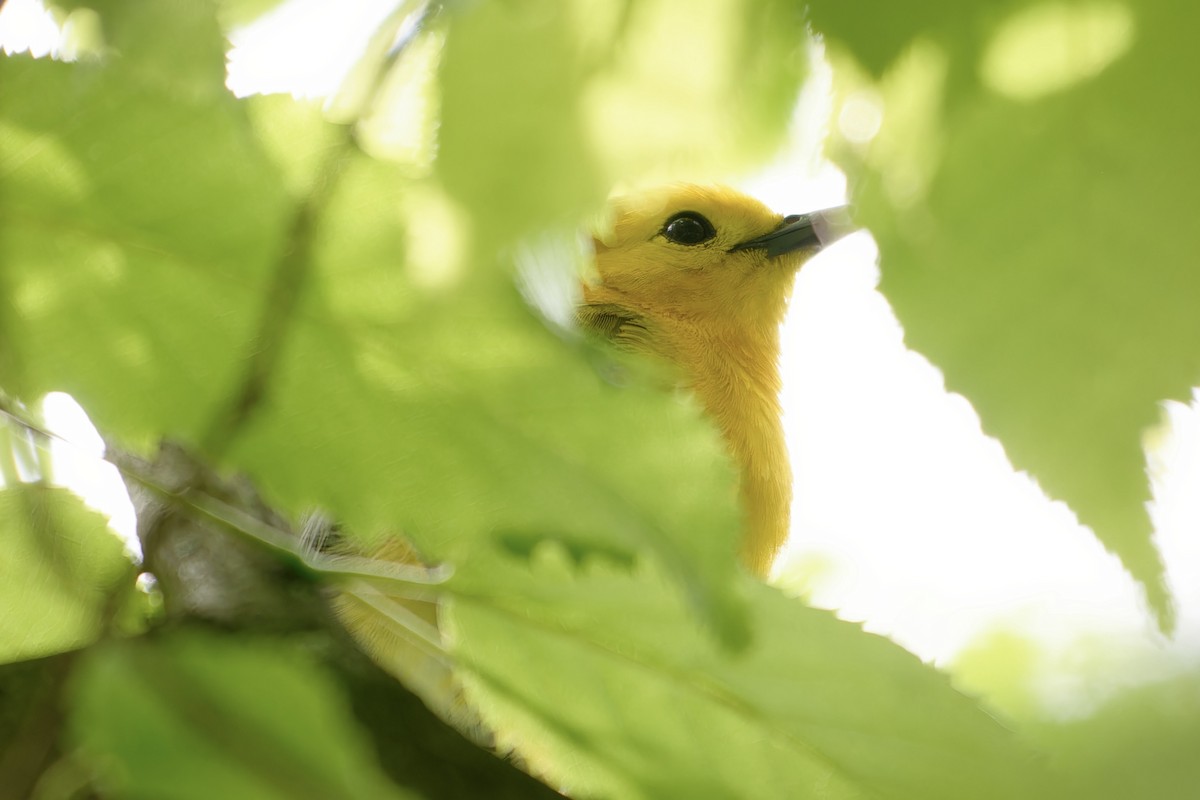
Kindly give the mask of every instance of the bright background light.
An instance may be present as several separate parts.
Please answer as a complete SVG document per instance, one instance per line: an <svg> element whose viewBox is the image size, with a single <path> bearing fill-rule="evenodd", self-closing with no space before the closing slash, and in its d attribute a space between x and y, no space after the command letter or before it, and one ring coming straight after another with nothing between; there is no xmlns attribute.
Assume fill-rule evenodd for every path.
<svg viewBox="0 0 1200 800"><path fill-rule="evenodd" d="M1045 712L1067 716L1085 712L1117 688L1196 668L1200 657L1200 403L1169 405L1149 456L1155 499L1152 510L1179 613L1179 633L1171 642L1157 634L1137 586L1063 503L1051 502L1028 476L1014 472L998 442L983 435L977 415L965 398L946 393L940 371L903 345L903 331L878 290L877 250L869 234L859 233L840 242L801 270L783 337L785 425L797 480L793 531L774 578L780 586L889 636L925 659L949 667L992 634L1012 635L1033 644L1031 699ZM392 1L376 0L337 5L310 0L293 0L235 35L229 62L229 86L238 94L286 90L304 96L330 96ZM830 115L829 69L819 59L797 110L792 146L772 168L737 183L785 214L844 203L846 179L820 155L820 141ZM113 519L113 527L132 540L132 512L111 466L98 466L95 436L70 398L55 395L45 403L50 426L80 447L58 447L54 453L58 476ZM54 50L58 29L34 0L9 0L0 12L0 48L44 54ZM879 107L865 98L837 121L850 134L865 142L879 129Z"/></svg>

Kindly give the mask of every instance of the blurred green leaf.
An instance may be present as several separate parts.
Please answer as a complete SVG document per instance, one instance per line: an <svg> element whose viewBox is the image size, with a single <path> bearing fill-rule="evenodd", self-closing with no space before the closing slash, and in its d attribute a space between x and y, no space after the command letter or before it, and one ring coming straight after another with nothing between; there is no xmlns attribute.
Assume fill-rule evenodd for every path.
<svg viewBox="0 0 1200 800"><path fill-rule="evenodd" d="M1046 671L1046 650L1020 629L999 627L976 635L970 644L959 652L947 669L954 677L956 685L985 698L987 707L999 709L1009 718L1025 720L1036 719L1042 712L1035 683L1039 670Z"/></svg>
<svg viewBox="0 0 1200 800"><path fill-rule="evenodd" d="M579 96L583 86L583 67L574 56L568 5L551 0L538 0L523 4L478 3L463 7L453 20L439 72L442 94L437 172L447 188L468 210L477 249L488 255L543 226L577 222L582 213L602 201L604 191L594 159L585 143Z"/></svg>
<svg viewBox="0 0 1200 800"><path fill-rule="evenodd" d="M603 0L576 0L571 22L579 57L589 68L589 79L581 97L588 139L609 183L683 180L694 182L726 177L739 170L758 168L783 142L809 62L809 39L802 5L784 0L715 0L703 3L673 0L610 3Z"/></svg>
<svg viewBox="0 0 1200 800"><path fill-rule="evenodd" d="M1070 797L1093 797L1097 800L1140 800L1145 797L1160 800L1185 800L1195 797L1200 783L1200 766L1194 756L1200 747L1200 680L1194 674L1123 692L1087 719L1043 725L1034 735L1051 755L1055 768L1071 778Z"/></svg>
<svg viewBox="0 0 1200 800"><path fill-rule="evenodd" d="M222 22L228 27L246 25L253 22L283 4L283 0L217 0L220 10Z"/></svg>
<svg viewBox="0 0 1200 800"><path fill-rule="evenodd" d="M114 56L114 66L120 72L145 86L178 93L186 100L197 100L205 96L212 98L223 94L227 41L217 22L217 4L210 0L161 0L151 3L132 3L125 0L51 0L51 5L67 12L90 11L99 15L101 41L87 44L100 46L100 52L87 54L91 56ZM167 72L160 67L169 62L172 68Z"/></svg>
<svg viewBox="0 0 1200 800"><path fill-rule="evenodd" d="M9 311L1 316L9 346L0 379L9 390L30 398L51 390L67 391L84 401L100 428L130 441L168 434L194 440L237 373L237 355L249 338L269 264L281 247L286 196L276 171L254 137L243 110L223 89L222 40L201 4L144 4L160 13L119 15L104 23L118 49L99 63L64 64L18 57L0 59L0 262Z"/></svg>
<svg viewBox="0 0 1200 800"><path fill-rule="evenodd" d="M923 0L917 3L898 4L884 0L861 0L855 3L819 2L811 4L812 23L817 32L836 40L850 50L858 61L876 77L881 76L900 54L919 38L935 42L940 46L953 49L968 60L962 71L969 76L970 57L978 50L994 23L1005 13L1027 5L1023 0L989 0L967 4L944 0Z"/></svg>
<svg viewBox="0 0 1200 800"><path fill-rule="evenodd" d="M1145 505L1149 495L1141 437L1159 421L1158 404L1169 398L1186 400L1200 377L1200 316L1195 313L1200 277L1195 263L1200 244L1190 215L1200 162L1189 157L1200 110L1178 100L1176 78L1187 65L1200 70L1197 54L1170 2L1146 2L1135 6L1091 4L1031 6L1000 26L984 11L975 20L992 35L975 68L985 88L949 108L941 94L950 73L965 66L927 42L908 51L878 87L884 126L869 144L851 138L840 146L862 216L881 245L882 290L896 309L909 343L945 371L947 389L963 393L979 411L984 430L1000 439L1017 469L1029 470L1052 497L1065 500L1143 585L1159 618L1169 625L1170 607Z"/></svg>
<svg viewBox="0 0 1200 800"><path fill-rule="evenodd" d="M290 195L293 202L301 202L313 191L323 163L329 150L338 146L345 133L343 127L329 124L322 112L320 100L298 100L287 95L255 95L240 100L238 105L249 118L259 144L270 157Z"/></svg>
<svg viewBox="0 0 1200 800"><path fill-rule="evenodd" d="M0 560L0 643L0 663L32 658L88 645L102 633L108 615L115 611L114 595L122 578L132 579L131 564L118 538L108 529L105 517L85 507L79 498L67 490L36 484L18 484L0 490L0 547L5 555Z"/></svg>
<svg viewBox="0 0 1200 800"><path fill-rule="evenodd" d="M521 236L563 223L575 224L583 214L593 211L613 183L700 179L758 165L781 144L809 58L801 8L778 0L721 0L700 4L677 0L611 3L606 0L539 0L524 4L467 3L452 16L440 75L442 102L437 169L447 188L471 214L476 247L487 254Z"/></svg>
<svg viewBox="0 0 1200 800"><path fill-rule="evenodd" d="M76 672L71 727L106 794L123 797L186 798L310 798L314 800L415 797L390 783L381 772L339 692L303 652L280 643L197 635L178 634L154 640L113 643L92 652Z"/></svg>
<svg viewBox="0 0 1200 800"><path fill-rule="evenodd" d="M653 574L630 575L597 557L572 563L561 550L543 546L529 562L501 555L466 566L455 579L451 626L457 637L456 656L468 674L471 696L535 767L587 794L618 797L781 797L998 798L1029 797L1040 773L1031 755L1008 733L939 675L899 647L822 611L807 608L747 578L743 588L751 599L754 645L736 656L713 646Z"/></svg>

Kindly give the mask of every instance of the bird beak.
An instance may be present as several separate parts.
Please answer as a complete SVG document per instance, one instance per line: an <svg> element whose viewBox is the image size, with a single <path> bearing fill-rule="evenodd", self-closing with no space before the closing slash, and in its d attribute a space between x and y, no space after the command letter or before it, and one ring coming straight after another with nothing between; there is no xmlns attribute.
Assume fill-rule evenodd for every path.
<svg viewBox="0 0 1200 800"><path fill-rule="evenodd" d="M772 258L801 249L818 251L857 229L850 219L849 206L841 206L801 215L793 215L786 217L780 227L768 234L734 245L729 252L751 249L765 249L767 257Z"/></svg>

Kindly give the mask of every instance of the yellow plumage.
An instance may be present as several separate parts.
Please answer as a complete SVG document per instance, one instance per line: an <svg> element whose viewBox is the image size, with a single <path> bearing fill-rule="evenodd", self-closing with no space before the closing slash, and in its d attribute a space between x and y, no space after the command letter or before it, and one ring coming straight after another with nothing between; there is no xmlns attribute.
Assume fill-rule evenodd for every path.
<svg viewBox="0 0 1200 800"><path fill-rule="evenodd" d="M740 474L740 496L745 521L739 550L746 567L765 578L789 530L791 474L780 418L779 329L797 269L826 242L836 237L829 214L783 218L755 200L728 188L681 185L620 199L613 204L611 228L595 235L597 281L584 287L584 303L578 314L584 325L627 348L652 353L676 366L681 382L694 392L721 431Z"/></svg>
<svg viewBox="0 0 1200 800"><path fill-rule="evenodd" d="M797 268L823 245L842 233L829 212L784 218L750 197L726 188L682 185L615 199L610 210L610 226L594 234L596 279L583 285L583 301L576 311L581 326L632 350L652 355L671 364L680 383L695 393L723 435L740 475L740 496L744 519L739 555L750 570L765 578L789 528L791 473L780 418L779 331ZM335 602L343 622L378 663L400 677L444 718L486 742L487 736L460 695L448 664L402 624L405 617L416 627L437 627L437 602L384 597L397 614L381 613L380 598L349 590ZM418 564L415 554L402 543L390 543L375 553L375 558Z"/></svg>

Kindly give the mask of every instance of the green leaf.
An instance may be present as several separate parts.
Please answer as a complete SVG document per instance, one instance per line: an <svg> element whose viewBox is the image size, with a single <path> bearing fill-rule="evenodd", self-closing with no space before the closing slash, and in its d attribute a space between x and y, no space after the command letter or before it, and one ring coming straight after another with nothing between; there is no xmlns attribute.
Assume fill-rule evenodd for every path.
<svg viewBox="0 0 1200 800"><path fill-rule="evenodd" d="M596 558L573 564L562 552L543 546L529 562L499 555L467 566L456 576L450 625L472 697L534 767L583 794L620 797L782 797L997 798L1028 797L1037 780L1038 766L1015 739L938 674L892 643L789 599L747 578L743 587L751 599L754 644L737 656L713 647L654 574L629 575Z"/></svg>
<svg viewBox="0 0 1200 800"><path fill-rule="evenodd" d="M298 100L287 95L255 95L239 100L238 107L249 117L259 144L270 157L290 195L293 203L303 202L314 189L329 150L338 146L345 135L344 127L329 124L322 113L320 101Z"/></svg>
<svg viewBox="0 0 1200 800"><path fill-rule="evenodd" d="M884 0L867 0L854 3L835 2L812 3L811 14L815 30L848 47L858 61L876 77L881 76L900 54L919 37L934 40L940 45L967 53L978 49L982 32L988 28L979 21L994 21L1006 8L1017 8L1019 3L1012 0L988 0L969 4L957 3L950 0L924 0L919 3L898 4Z"/></svg>
<svg viewBox="0 0 1200 800"><path fill-rule="evenodd" d="M185 798L310 798L318 800L415 797L389 783L370 754L369 745L329 678L296 648L268 641L179 634L164 638L110 644L89 654L74 678L72 728L87 761L97 773L106 794L125 797Z"/></svg>
<svg viewBox="0 0 1200 800"><path fill-rule="evenodd" d="M108 615L115 611L114 596L122 579L132 579L131 564L118 538L108 529L105 517L85 507L80 499L69 491L36 484L19 484L0 490L0 547L5 555L0 561L0 605L5 611L0 617L0 663L32 658L85 646L101 635Z"/></svg>
<svg viewBox="0 0 1200 800"><path fill-rule="evenodd" d="M597 168L585 142L579 97L583 84L583 67L573 55L568 5L542 0L520 5L481 3L464 8L453 18L440 69L442 95L437 171L446 188L469 210L476 246L481 253L490 253L547 224L573 223L604 197Z"/></svg>
<svg viewBox="0 0 1200 800"><path fill-rule="evenodd" d="M8 312L0 316L8 346L0 379L7 389L28 397L63 389L84 401L99 427L129 440L168 434L195 439L237 371L237 355L248 341L269 265L281 246L286 196L276 170L255 140L242 108L223 90L223 69L214 72L208 56L222 53L216 31L204 47L202 3L166 20L155 14L128 29L108 24L121 48L99 63L66 64L15 57L0 61L0 262ZM159 42L142 47L135 31ZM183 61L160 63L178 51Z"/></svg>
<svg viewBox="0 0 1200 800"><path fill-rule="evenodd" d="M1039 726L1033 735L1051 755L1056 768L1071 779L1069 796L1094 798L1098 800L1135 800L1139 798L1155 798L1159 800L1186 800L1195 796L1200 780L1200 769L1194 756L1200 746L1200 679L1193 673L1159 683L1126 691L1109 701L1097 712L1085 719Z"/></svg>
<svg viewBox="0 0 1200 800"><path fill-rule="evenodd" d="M282 4L282 0L218 0L221 13L221 18L227 27L250 24Z"/></svg>
<svg viewBox="0 0 1200 800"><path fill-rule="evenodd" d="M881 244L882 290L896 309L909 343L943 369L948 389L964 394L978 410L985 431L1001 440L1015 467L1031 472L1051 497L1065 500L1141 583L1164 625L1172 616L1145 504L1150 498L1141 438L1159 419L1159 404L1166 399L1186 400L1200 377L1200 321L1194 298L1200 297L1199 242L1190 213L1200 165L1190 154L1200 109L1176 102L1175 79L1200 62L1171 3L1147 2L1134 7L1093 4L1032 6L998 25L985 13L976 18L992 34L978 64L965 64L927 42L910 50L879 86L885 125L871 144L844 143L842 161L853 177L861 216ZM948 74L978 68L981 84L949 106L942 94Z"/></svg>
<svg viewBox="0 0 1200 800"><path fill-rule="evenodd" d="M717 0L700 4L679 0L646 0L636 3L611 3L606 0L541 0L518 4L488 3L464 4L451 19L440 75L442 98L437 171L449 192L470 212L476 248L487 254L521 236L563 223L575 224L613 185L676 179L703 180L761 164L782 142L808 62L806 31L801 8L779 0Z"/></svg>
<svg viewBox="0 0 1200 800"><path fill-rule="evenodd" d="M701 4L682 0L651 0L621 4L595 0L575 0L571 29L577 38L576 51L591 72L580 98L589 142L609 184L719 180L739 171L757 168L782 145L809 62L809 34L802 5L784 0L713 0Z"/></svg>
<svg viewBox="0 0 1200 800"><path fill-rule="evenodd" d="M89 55L112 59L114 68L148 86L185 95L192 99L217 96L224 93L226 39L217 24L216 5L212 0L162 0L152 3L131 3L124 0L53 0L52 5L69 12L84 10L99 14L102 40L91 44L99 50ZM161 70L164 64L172 65L169 71Z"/></svg>

